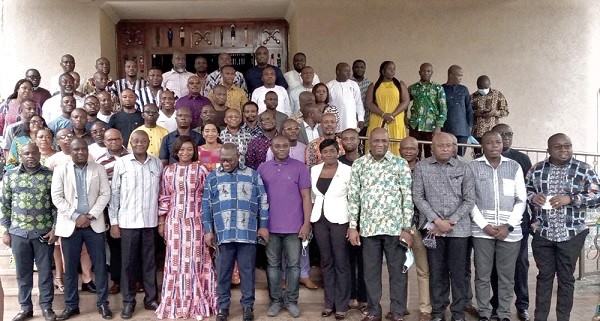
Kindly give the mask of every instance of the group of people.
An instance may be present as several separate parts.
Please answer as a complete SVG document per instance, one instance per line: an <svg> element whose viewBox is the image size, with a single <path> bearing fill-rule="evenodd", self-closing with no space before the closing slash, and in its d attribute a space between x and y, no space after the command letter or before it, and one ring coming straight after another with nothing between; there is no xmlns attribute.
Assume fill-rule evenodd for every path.
<svg viewBox="0 0 600 321"><path fill-rule="evenodd" d="M3 242L12 247L16 265L21 310L12 320L21 321L32 318L33 263L38 267L41 311L47 321L66 320L79 314L78 268L81 264L83 289L98 294L97 309L105 320L114 317L108 305L108 293L122 293L122 319L134 317L137 290L144 292L144 309L154 310L158 318L204 318L215 314L218 321L228 321L232 284L240 284L243 321L253 321L256 265L266 267L270 301L267 314L275 318L284 308L294 318L300 317L299 286L318 287L310 278L309 242L316 242L320 255L324 300L322 316L343 320L351 307L364 313L364 321L403 320L407 310L407 269L416 264L420 320L444 320L448 307L454 320L465 320L465 310L472 309L471 261L474 257L476 313L481 321L510 319L513 294L519 320L529 320L527 280L529 232L533 235L532 248L539 271L536 289L535 321L548 319L553 278L558 275L557 319L568 320L572 305L575 262L586 235L585 209L598 206L598 177L591 166L573 158L571 141L565 134L555 134L548 139L549 158L533 166L526 155L511 149L513 130L498 120L508 114L506 100L485 75L477 80L478 91L472 94L461 84L462 68L450 66L446 85L431 83L432 65L425 62L419 69L420 80L409 87L395 78L394 62L382 62L378 79L374 84L365 77L365 61L337 64L335 81L321 84L301 52L293 56L293 70L283 74L279 68L268 64L268 48L258 47L255 65L244 75L234 69L228 54L219 55L219 70L207 73L205 57L196 57L196 74L187 72L183 53L173 54L173 71L148 70L147 81L138 77L136 61L125 61L126 79L110 80L108 59L98 58L95 73L81 88L74 80L74 58L67 54L60 59L64 73L57 77L58 93L41 101L38 71L30 68L0 110L6 165L0 211L0 223L4 229ZM473 135L481 144L482 156L466 164L459 144ZM380 305L382 294L382 267L384 253L390 277L390 311L385 316ZM64 290L66 308L58 315L52 309L54 289ZM160 237L165 241L162 287L157 284L157 260L162 247ZM369 136L363 153L360 145L359 130ZM417 140L432 141L420 147Z"/></svg>

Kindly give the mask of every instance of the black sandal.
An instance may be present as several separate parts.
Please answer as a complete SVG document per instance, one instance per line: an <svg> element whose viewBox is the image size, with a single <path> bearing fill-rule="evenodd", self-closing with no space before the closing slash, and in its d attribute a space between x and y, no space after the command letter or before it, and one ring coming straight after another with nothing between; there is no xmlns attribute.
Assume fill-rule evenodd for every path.
<svg viewBox="0 0 600 321"><path fill-rule="evenodd" d="M333 314L333 310L331 309L326 309L322 311L321 316L322 317L324 318L327 317L331 316Z"/></svg>
<svg viewBox="0 0 600 321"><path fill-rule="evenodd" d="M344 312L336 312L335 315L335 319L338 320L342 320L346 318L346 313Z"/></svg>
<svg viewBox="0 0 600 321"><path fill-rule="evenodd" d="M358 309L362 314L366 316L368 313L368 306L366 304L363 304L359 305Z"/></svg>

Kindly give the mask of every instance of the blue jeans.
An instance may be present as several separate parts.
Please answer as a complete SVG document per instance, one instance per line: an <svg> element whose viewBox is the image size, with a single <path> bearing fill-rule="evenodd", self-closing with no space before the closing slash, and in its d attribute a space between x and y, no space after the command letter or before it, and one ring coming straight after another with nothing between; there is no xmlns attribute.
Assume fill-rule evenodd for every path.
<svg viewBox="0 0 600 321"><path fill-rule="evenodd" d="M219 309L229 309L231 301L231 281L234 264L237 259L241 282L241 298L240 302L243 308L252 308L255 300L255 272L256 244L242 243L223 243L218 246L218 251L216 259L217 273L217 285L218 303Z"/></svg>
<svg viewBox="0 0 600 321"><path fill-rule="evenodd" d="M108 305L108 273L106 265L106 258L105 245L106 241L105 232L97 233L90 227L85 228L76 228L70 237L61 237L61 244L64 256L65 272L65 305L70 308L74 308L79 306L78 286L78 274L77 270L80 260L82 244L85 243L91 260L95 276L95 283L97 290L97 306L104 305Z"/></svg>
<svg viewBox="0 0 600 321"><path fill-rule="evenodd" d="M40 292L39 297L39 304L42 309L52 308L54 296L54 290L52 276L52 258L54 246L41 242L37 237L32 239L25 238L10 234L12 251L15 260L18 289L18 299L22 311L33 311L33 306L31 297L31 293L33 288L33 268L34 260L37 265L38 283Z"/></svg>
<svg viewBox="0 0 600 321"><path fill-rule="evenodd" d="M301 246L301 241L297 233L285 234L271 233L266 248L266 252L268 264L267 272L270 297L271 303L278 303L286 305L291 304L297 304L299 295L300 264ZM280 283L281 265L282 256L285 256L287 264L286 275L287 286L283 294Z"/></svg>

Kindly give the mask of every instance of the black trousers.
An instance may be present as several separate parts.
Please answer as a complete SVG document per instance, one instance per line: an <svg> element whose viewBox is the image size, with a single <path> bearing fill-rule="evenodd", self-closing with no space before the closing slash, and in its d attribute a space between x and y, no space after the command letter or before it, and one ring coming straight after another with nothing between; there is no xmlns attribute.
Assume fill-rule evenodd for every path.
<svg viewBox="0 0 600 321"><path fill-rule="evenodd" d="M31 295L33 287L33 270L34 260L37 265L38 283L40 293L39 296L39 306L43 309L52 308L54 293L52 269L52 265L54 245L50 245L45 242L41 242L38 237L30 239L10 234L12 252L15 260L18 289L18 300L22 311L33 311L33 305Z"/></svg>
<svg viewBox="0 0 600 321"><path fill-rule="evenodd" d="M393 315L402 317L406 311L407 299L406 287L403 283L407 283L407 275L402 270L406 257L406 250L400 244L398 236L379 235L368 237L361 237L361 242L363 257L364 276L366 287L368 310L369 315L381 317L383 312L380 303L382 295L382 278L381 280L383 254L385 253L389 276L390 296L390 309Z"/></svg>
<svg viewBox="0 0 600 321"><path fill-rule="evenodd" d="M324 305L325 309L331 309L337 312L347 312L350 298L350 289L351 279L349 253L349 245L346 239L348 224L338 224L329 222L322 214L321 218L313 224L313 232L321 254L321 263L322 277L324 285Z"/></svg>
<svg viewBox="0 0 600 321"><path fill-rule="evenodd" d="M156 263L155 255L156 251L155 241L156 239L156 228L149 228L127 229L121 228L121 249L122 255L121 288L124 304L131 303L136 303L135 298L135 282L138 278L139 268L141 262L141 274L145 290L145 294L144 302L146 303L157 300Z"/></svg>
<svg viewBox="0 0 600 321"><path fill-rule="evenodd" d="M433 136L433 132L424 132L416 130L411 128L409 131L409 135L414 138L421 141L429 141L431 142ZM420 149L418 155L423 159L431 156L431 144L422 144L423 151L423 155L422 156Z"/></svg>
<svg viewBox="0 0 600 321"><path fill-rule="evenodd" d="M533 236L532 245L533 254L538 270L536 289L536 297L534 317L534 321L546 321L549 314L553 290L553 286L555 275L558 280L558 285L556 309L556 321L569 321L573 303L574 284L575 282L574 273L577 261L589 230L585 230L568 241L560 242L554 242L541 237L538 232Z"/></svg>
<svg viewBox="0 0 600 321"><path fill-rule="evenodd" d="M359 302L367 302L366 289L364 278L362 248L358 246L349 246L351 284L350 299L356 300Z"/></svg>
<svg viewBox="0 0 600 321"><path fill-rule="evenodd" d="M113 282L120 284L122 263L121 256L121 239L115 239L110 236L110 229L106 233L107 242L110 252L110 265L109 267L110 277Z"/></svg>
<svg viewBox="0 0 600 321"><path fill-rule="evenodd" d="M450 304L450 309L454 320L464 320L464 310L468 304L467 293L471 283L466 274L468 260L467 257L469 237L436 237L436 249L427 249L427 253L430 273L430 291L432 310L432 318L438 317L444 319L444 314L446 309ZM451 305L449 300L450 288L452 291L452 301Z"/></svg>

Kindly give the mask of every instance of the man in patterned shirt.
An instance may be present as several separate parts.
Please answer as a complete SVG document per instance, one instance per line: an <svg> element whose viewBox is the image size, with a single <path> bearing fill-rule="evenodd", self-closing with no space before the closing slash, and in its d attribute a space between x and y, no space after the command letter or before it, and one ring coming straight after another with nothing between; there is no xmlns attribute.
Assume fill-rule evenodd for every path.
<svg viewBox="0 0 600 321"><path fill-rule="evenodd" d="M241 302L243 309L243 321L254 321L253 307L254 303L256 244L258 240L269 241L269 233L267 228L269 211L266 192L260 175L255 171L239 163L240 156L237 146L232 143L224 143L220 152L220 161L221 167L209 174L206 179L202 200L202 221L205 233L204 238L206 244L217 250L217 289L219 310L215 321L227 321L231 299L231 280L234 264L237 260L241 278Z"/></svg>
<svg viewBox="0 0 600 321"><path fill-rule="evenodd" d="M12 320L23 321L33 317L33 304L31 298L31 293L33 286L33 265L35 261L39 278L39 303L45 320L54 321L55 313L52 309L54 294L52 279L52 259L54 247L57 238L54 234L54 229L56 222L56 209L52 202L50 190L52 178L52 171L40 165L40 150L33 142L22 147L20 155L21 165L7 172L3 178L3 191L0 215L0 223L4 229L3 243L11 248L15 259L18 288L18 297L21 310Z"/></svg>
<svg viewBox="0 0 600 321"><path fill-rule="evenodd" d="M368 301L368 314L362 321L381 321L382 311L380 303L382 292L381 270L383 253L386 257L390 280L390 292L392 319L396 321L402 320L406 310L407 298L402 282L408 282L402 272L407 250L412 244L412 236L410 232L411 221L414 211L411 192L411 173L407 161L389 152L389 137L385 128L376 128L370 135L371 152L353 162L348 192L348 203L349 221L348 238L353 246L362 246L364 269L364 276ZM356 226L360 220L360 236Z"/></svg>
<svg viewBox="0 0 600 321"><path fill-rule="evenodd" d="M472 131L472 135L480 142L483 134L491 129L500 122L500 118L508 116L509 112L507 102L503 94L497 89L490 88L490 80L487 75L483 75L477 78L477 84L478 90L471 94L471 104L474 115L474 122Z"/></svg>
<svg viewBox="0 0 600 321"><path fill-rule="evenodd" d="M238 148L240 155L240 163L245 164L247 150L248 148L248 144L253 137L251 133L248 132L240 127L241 121L241 114L239 110L233 109L228 109L225 114L225 122L227 126L221 133L220 136L221 141L224 143L230 142L235 144Z"/></svg>
<svg viewBox="0 0 600 321"><path fill-rule="evenodd" d="M441 85L431 81L431 77L433 73L433 66L429 63L423 63L419 70L420 80L408 87L410 98L413 102L410 112L410 116L408 124L410 129L410 136L423 141L432 141L432 136L440 132L446 120L447 113L446 98L445 93ZM431 146L428 144L424 144L424 157L431 157Z"/></svg>
<svg viewBox="0 0 600 321"><path fill-rule="evenodd" d="M600 205L600 178L590 165L573 158L571 138L562 133L557 133L548 138L548 148L549 158L536 164L531 168L526 177L527 197L533 208L531 229L533 233L532 247L534 259L539 270L536 285L536 304L534 320L547 320L550 309L554 278L558 279L558 297L556 307L556 320L568 320L573 306L574 278L573 274L586 237L589 231L585 224L586 210Z"/></svg>
<svg viewBox="0 0 600 321"><path fill-rule="evenodd" d="M430 276L430 293L432 309L432 321L438 321L445 320L444 314L449 302L450 284L452 292L452 302L450 306L453 320L466 320L464 311L468 303L468 288L471 281L467 278L468 262L468 242L471 235L470 213L475 203L474 177L467 164L454 157L457 145L452 135L443 132L433 136L432 149L432 156L417 163L413 173L413 197L414 203L420 214L419 222L424 222L424 243L428 247L427 252ZM426 243L433 239L434 245Z"/></svg>
<svg viewBox="0 0 600 321"><path fill-rule="evenodd" d="M126 77L115 81L111 89L116 96L120 97L122 93L125 89L130 89L135 92L143 88L148 86L147 81L138 77L138 66L136 61L132 59L125 60L124 68Z"/></svg>
<svg viewBox="0 0 600 321"><path fill-rule="evenodd" d="M273 111L264 111L259 117L261 126L263 133L249 141L247 151L246 160L245 164L252 169L257 170L259 166L266 161L267 152L271 147L271 140L277 135L275 115Z"/></svg>

